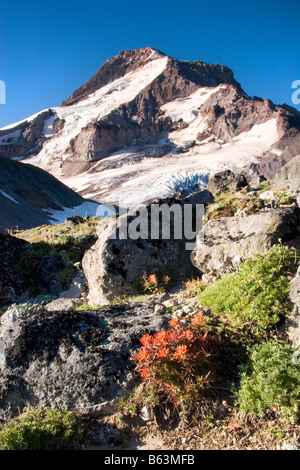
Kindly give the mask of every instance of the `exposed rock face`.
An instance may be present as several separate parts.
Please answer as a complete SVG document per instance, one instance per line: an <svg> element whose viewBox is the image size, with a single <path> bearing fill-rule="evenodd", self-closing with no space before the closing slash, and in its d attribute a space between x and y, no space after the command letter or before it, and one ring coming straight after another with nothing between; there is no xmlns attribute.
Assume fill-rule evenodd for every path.
<svg viewBox="0 0 300 470"><path fill-rule="evenodd" d="M0 156L9 157L25 157L29 155L38 153L41 149L45 138L43 132L45 121L54 116L54 112L50 109L40 113L30 122L25 121L10 130L0 130Z"/></svg>
<svg viewBox="0 0 300 470"><path fill-rule="evenodd" d="M184 279L194 271L190 258L190 251L186 249L186 240L184 232L182 238L176 237L174 229L174 220L171 215L169 229L170 227L169 238L162 236L162 220L158 218L154 228L159 228L157 238L154 238L151 229L151 211L153 205L141 208L143 215L146 210L146 224L137 229L141 232L141 238L135 239L130 236L123 240L118 231L124 222L129 232L131 226L136 226L139 221L139 216L121 216L117 222L117 231L116 233L114 220L107 228L96 243L85 255L82 262L83 269L87 279L89 288L89 303L94 304L99 304L123 295L134 293L137 287L137 282L143 274L159 274L163 271L167 275L174 279ZM159 208L175 206L182 215L183 203L178 200L170 199L152 204ZM116 237L112 237L115 232Z"/></svg>
<svg viewBox="0 0 300 470"><path fill-rule="evenodd" d="M67 106L75 104L90 94L109 83L123 76L128 73L136 70L149 61L150 61L154 54L163 56L164 54L149 47L143 49L122 51L114 58L105 62L91 79L78 89L66 100L62 104L62 106ZM180 62L175 59L169 58L170 68L176 68L176 73L180 78L197 84L203 86L215 86L221 83L230 83L239 86L235 80L232 72L229 67L223 66L216 64L212 65L199 61L193 62L191 67L191 62ZM172 81L172 87L167 87L176 90L176 82Z"/></svg>
<svg viewBox="0 0 300 470"><path fill-rule="evenodd" d="M176 99L185 97L197 90L199 86L213 87L221 83L232 83L239 88L239 84L234 80L232 71L227 67L216 65L211 65L198 61L194 63L184 64L170 58L163 74L159 76L130 102L111 112L104 120L100 120L94 124L89 124L71 143L72 156L70 160L82 160L87 154L89 161L97 161L107 156L111 153L138 140L144 141L151 137L152 133L172 130L174 126L169 119L161 115L160 109L163 104ZM81 100L87 95L107 84L108 77L113 80L133 71L146 64L153 51L150 47L143 50L121 52L117 57L106 63L101 67L94 77L79 89L67 100L61 105L69 105L74 104ZM68 159L63 166L69 170Z"/></svg>
<svg viewBox="0 0 300 470"><path fill-rule="evenodd" d="M299 198L300 194L300 155L298 155L285 165L282 168L274 177L271 182L271 187L276 188L283 189L289 193L296 194Z"/></svg>
<svg viewBox="0 0 300 470"><path fill-rule="evenodd" d="M210 180L207 186L207 190L211 192L215 196L228 192L233 193L237 191L240 191L243 187L247 186L247 181L244 175L235 175L231 170L227 170L222 172L215 174Z"/></svg>
<svg viewBox="0 0 300 470"><path fill-rule="evenodd" d="M218 277L227 272L235 271L240 265L244 261L252 256L256 253L262 254L281 239L283 242L287 242L295 238L299 234L300 210L296 207L287 208L273 209L261 213L250 215L245 217L241 216L223 218L210 220L204 227L204 244L200 244L192 253L192 262L203 273Z"/></svg>
<svg viewBox="0 0 300 470"><path fill-rule="evenodd" d="M21 273L17 273L13 270L15 265L19 259L21 247L26 246L26 242L11 236L4 230L0 228L0 262L1 266L0 273L0 306L13 302L25 292L28 286L25 276Z"/></svg>
<svg viewBox="0 0 300 470"><path fill-rule="evenodd" d="M117 401L134 382L134 363L129 359L140 345L139 340L145 333L152 333L165 327L165 319L149 310L145 304L120 304L115 306L101 308L97 311L77 312L73 311L65 312L39 313L23 319L19 318L13 323L5 323L0 329L0 418L5 420L16 416L29 404L37 407L48 406L53 408L84 411L95 414L111 412L115 409Z"/></svg>

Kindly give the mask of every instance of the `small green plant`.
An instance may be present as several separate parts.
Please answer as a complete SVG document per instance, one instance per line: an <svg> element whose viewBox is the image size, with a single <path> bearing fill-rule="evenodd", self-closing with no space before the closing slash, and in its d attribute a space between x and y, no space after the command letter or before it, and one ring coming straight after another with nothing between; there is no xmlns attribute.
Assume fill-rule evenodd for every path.
<svg viewBox="0 0 300 470"><path fill-rule="evenodd" d="M80 414L71 412L46 409L35 409L31 408L19 416L5 424L0 425L0 450L27 450L48 449L53 447L58 448L67 448L76 446L82 440L84 433L84 428L82 418Z"/></svg>
<svg viewBox="0 0 300 470"><path fill-rule="evenodd" d="M261 415L270 410L282 412L287 416L295 420L299 412L300 394L300 364L295 356L295 352L289 344L270 342L257 345L253 348L249 361L241 367L240 377L241 376L240 388L237 394L237 402L242 412L248 411Z"/></svg>
<svg viewBox="0 0 300 470"><path fill-rule="evenodd" d="M270 187L270 182L268 181L263 181L265 182L261 182L260 184L253 188L256 191L261 193L267 191Z"/></svg>
<svg viewBox="0 0 300 470"><path fill-rule="evenodd" d="M9 306L9 310L15 310L16 313L18 317L26 317L39 312L40 311L41 311L44 306L49 303L55 299L55 297L50 295L40 295L23 303L17 304L13 304Z"/></svg>
<svg viewBox="0 0 300 470"><path fill-rule="evenodd" d="M82 311L95 310L95 311L99 309L100 307L101 309L101 305L99 304L93 305L87 304L83 304L81 305L77 307L76 306L76 311Z"/></svg>
<svg viewBox="0 0 300 470"><path fill-rule="evenodd" d="M205 216L205 220L206 222L212 219L226 217L232 217L239 211L243 210L250 214L251 213L258 213L264 209L264 205L263 201L259 199L256 195L245 193L242 191L234 195L230 194L222 194L218 196L212 204L208 205Z"/></svg>
<svg viewBox="0 0 300 470"><path fill-rule="evenodd" d="M287 194L282 194L280 197L279 205L289 205L293 204L296 200L293 196L285 195Z"/></svg>
<svg viewBox="0 0 300 470"><path fill-rule="evenodd" d="M263 338L283 318L291 312L292 305L289 299L290 277L296 266L297 252L293 249L279 245L275 245L263 255L257 255L243 263L238 271L224 276L199 294L198 298L201 305L208 307L216 314L225 314L235 327L246 328L254 337Z"/></svg>
<svg viewBox="0 0 300 470"><path fill-rule="evenodd" d="M149 275L145 274L141 277L140 282L141 286L144 291L153 294L161 293L165 292L167 288L170 281L170 277L166 275L162 274L162 275L153 274Z"/></svg>
<svg viewBox="0 0 300 470"><path fill-rule="evenodd" d="M205 289L206 286L204 282L199 278L195 278L197 279L192 279L187 281L183 283L184 292L185 296L190 297L194 297L198 294Z"/></svg>
<svg viewBox="0 0 300 470"><path fill-rule="evenodd" d="M140 339L142 347L133 359L136 363L136 369L140 374L144 382L144 386L147 396L152 395L156 398L161 393L177 406L200 395L206 391L214 379L213 371L215 367L214 361L218 350L219 337L208 333L206 329L206 321L202 313L198 312L193 317L189 325L184 325L175 317L169 322L169 329L160 331L153 336L147 334Z"/></svg>

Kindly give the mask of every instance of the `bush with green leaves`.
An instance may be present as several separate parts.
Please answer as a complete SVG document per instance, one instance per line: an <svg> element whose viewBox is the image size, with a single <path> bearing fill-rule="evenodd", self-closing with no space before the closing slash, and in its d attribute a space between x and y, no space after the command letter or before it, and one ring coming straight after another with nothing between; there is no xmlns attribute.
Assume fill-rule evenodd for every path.
<svg viewBox="0 0 300 470"><path fill-rule="evenodd" d="M64 411L45 409L35 409L31 408L21 415L5 424L0 425L0 450L32 450L58 448L68 448L76 446L82 440L84 433L84 428L82 418L80 414Z"/></svg>
<svg viewBox="0 0 300 470"><path fill-rule="evenodd" d="M299 412L300 396L300 366L299 355L289 344L272 342L256 345L253 349L249 361L241 367L240 378L241 376L240 388L237 394L237 403L243 412L252 412L256 414L262 415L269 410L281 411L287 416L295 420Z"/></svg>
<svg viewBox="0 0 300 470"><path fill-rule="evenodd" d="M290 278L297 266L297 252L293 249L279 245L275 245L263 255L257 255L243 263L237 272L225 275L220 279L200 293L198 297L200 304L211 309L213 313L226 315L234 327L245 329L258 338L264 337L283 318L291 312L292 304L289 299Z"/></svg>

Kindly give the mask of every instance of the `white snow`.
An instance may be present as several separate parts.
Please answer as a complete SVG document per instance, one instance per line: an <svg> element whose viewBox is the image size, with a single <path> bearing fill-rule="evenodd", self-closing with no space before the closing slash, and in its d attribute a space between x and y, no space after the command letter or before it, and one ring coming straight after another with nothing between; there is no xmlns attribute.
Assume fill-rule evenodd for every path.
<svg viewBox="0 0 300 470"><path fill-rule="evenodd" d="M53 224L57 224L64 223L66 218L77 216L84 217L88 216L91 217L98 216L99 218L104 217L111 215L115 213L110 207L105 206L105 205L90 201L87 201L82 204L73 208L69 208L65 207L61 210L48 209L44 209L45 212L50 215L51 219L50 219Z"/></svg>
<svg viewBox="0 0 300 470"><path fill-rule="evenodd" d="M161 110L165 112L165 114L171 118L173 122L177 122L181 119L187 123L191 123L197 118L199 109L208 99L211 96L222 88L225 88L224 84L217 87L204 87L200 88L195 92L188 97L183 99L177 99L173 101L167 103L161 107Z"/></svg>
<svg viewBox="0 0 300 470"><path fill-rule="evenodd" d="M89 191L88 197L93 199L100 200L104 203L113 203L118 204L126 199L131 204L135 202L137 204L155 197L166 197L172 194L172 184L185 175L198 175L203 181L203 186L208 176L228 168L239 171L246 165L258 161L265 151L269 150L279 137L277 130L277 119L275 118L254 127L248 132L243 132L230 143L224 144L220 141L212 141L208 138L206 143L196 145L183 154L170 154L160 158L147 158L134 164L126 164L118 168L109 168L102 172L92 171L73 177L63 179L64 183L78 191L82 191L95 185L95 189ZM104 159L107 164L119 157L114 155ZM95 171L104 161L94 163ZM130 146L126 150L128 157L130 154ZM174 132L169 135L170 140Z"/></svg>
<svg viewBox="0 0 300 470"><path fill-rule="evenodd" d="M19 140L22 130L17 130L0 137L0 145L3 146L8 145L12 145L16 143Z"/></svg>
<svg viewBox="0 0 300 470"><path fill-rule="evenodd" d="M87 125L104 117L112 111L122 105L131 101L164 70L167 64L168 58L158 55L156 59L152 60L143 66L133 72L131 72L101 88L76 104L71 106L52 108L52 109L60 119L64 119L65 123L62 131L55 135L45 143L40 153L32 159L23 160L46 169L49 160L55 155L56 159L62 159L71 139L75 138L81 131ZM47 128L53 124L49 119L43 132L47 133Z"/></svg>
<svg viewBox="0 0 300 470"><path fill-rule="evenodd" d="M1 190L0 189L0 193L7 198L13 202L17 204L19 204L19 202L14 199L14 198L5 192Z"/></svg>
<svg viewBox="0 0 300 470"><path fill-rule="evenodd" d="M15 123L9 125L4 127L0 128L1 132L3 130L7 130L12 129L21 124L27 122L25 121L29 122L33 121L36 117L45 112L48 111L49 108L38 112L28 117L27 118Z"/></svg>
<svg viewBox="0 0 300 470"><path fill-rule="evenodd" d="M57 116L56 112L54 115L49 118L44 122L43 135L44 137L48 138L54 135L53 126L54 122Z"/></svg>

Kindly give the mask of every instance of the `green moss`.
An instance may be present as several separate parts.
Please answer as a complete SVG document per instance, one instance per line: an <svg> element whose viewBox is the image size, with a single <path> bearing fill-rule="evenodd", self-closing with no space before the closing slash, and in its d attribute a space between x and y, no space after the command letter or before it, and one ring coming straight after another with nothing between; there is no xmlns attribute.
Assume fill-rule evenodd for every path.
<svg viewBox="0 0 300 470"><path fill-rule="evenodd" d="M280 320L291 312L292 305L289 299L290 274L295 268L296 253L294 249L276 245L263 255L257 255L242 264L239 270L235 273L226 275L200 293L198 297L200 304L211 309L213 313L225 314L233 325L233 326L246 329L257 337L264 337Z"/></svg>
<svg viewBox="0 0 300 470"><path fill-rule="evenodd" d="M248 214L257 213L261 211L264 207L263 201L258 198L257 195L244 193L242 191L234 195L222 194L216 198L214 203L209 205L207 208L205 220L207 221L216 218L227 217L231 217L235 215L239 210L246 210Z"/></svg>
<svg viewBox="0 0 300 470"><path fill-rule="evenodd" d="M82 418L79 414L70 412L46 409L34 409L32 408L22 414L18 417L3 425L0 425L0 450L31 450L55 448L67 448L76 446L83 439L84 429Z"/></svg>
<svg viewBox="0 0 300 470"><path fill-rule="evenodd" d="M240 373L241 377L240 389L237 393L237 402L242 412L251 412L261 415L271 409L282 412L286 415L294 420L296 419L299 411L300 383L300 365L299 361L295 360L295 352L289 345L271 342L258 345L253 348L249 361L241 367Z"/></svg>

